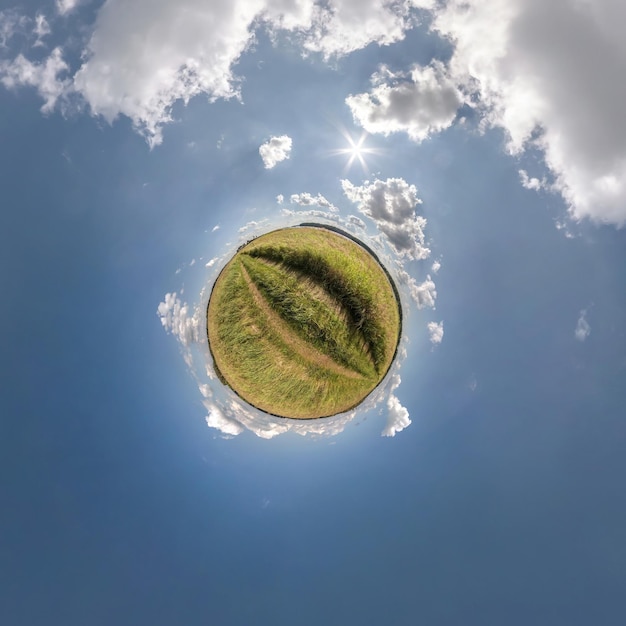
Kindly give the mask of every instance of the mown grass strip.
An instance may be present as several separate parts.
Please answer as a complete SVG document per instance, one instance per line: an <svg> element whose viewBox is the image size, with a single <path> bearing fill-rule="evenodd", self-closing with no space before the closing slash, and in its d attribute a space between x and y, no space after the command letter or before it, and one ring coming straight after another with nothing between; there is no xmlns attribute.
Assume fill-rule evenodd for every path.
<svg viewBox="0 0 626 626"><path fill-rule="evenodd" d="M220 359L220 366L223 376L242 398L261 409L275 414L299 418L307 418L333 414L344 410L357 403L372 385L371 379L365 379L350 370L342 372L339 366L333 367L311 354L303 355L301 349L297 349L280 327L275 327L262 306L256 300L245 279L245 270L238 260L232 264L221 288L222 298L214 319L217 334L213 346L221 354L229 357ZM289 407L288 415L280 409L284 406Z"/></svg>
<svg viewBox="0 0 626 626"><path fill-rule="evenodd" d="M386 331L375 315L372 296L360 287L359 280L345 274L338 268L333 266L321 255L306 249L295 249L284 246L259 246L243 253L252 257L257 257L285 265L288 269L301 274L317 283L332 297L337 300L346 312L351 328L362 335L370 353L377 373L385 359Z"/></svg>
<svg viewBox="0 0 626 626"><path fill-rule="evenodd" d="M306 288L297 278L290 276L279 269L242 254L241 261L253 282L266 299L270 307L301 337L313 347L342 365L367 377L375 376L376 372L371 363L367 354L359 349L349 328L343 319L322 302L311 297Z"/></svg>
<svg viewBox="0 0 626 626"><path fill-rule="evenodd" d="M244 262L243 267L243 273L248 288L261 315L266 323L263 327L272 329L274 335L277 335L282 343L288 346L305 362L309 362L324 368L328 368L338 374L352 378L363 376L363 374L334 360L324 352L311 349L311 345L295 331L290 323L279 315L264 298L249 274Z"/></svg>

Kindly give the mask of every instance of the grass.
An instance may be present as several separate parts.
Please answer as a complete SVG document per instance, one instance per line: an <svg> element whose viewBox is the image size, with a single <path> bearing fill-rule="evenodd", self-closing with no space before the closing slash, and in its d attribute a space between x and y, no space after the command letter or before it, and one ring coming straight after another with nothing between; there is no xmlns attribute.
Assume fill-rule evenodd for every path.
<svg viewBox="0 0 626 626"><path fill-rule="evenodd" d="M326 229L307 226L282 229L259 237L241 248L221 272L213 288L207 311L207 329L210 348L220 379L251 405L274 415L304 419L328 416L348 410L359 404L382 380L394 358L400 334L401 315L396 293L387 275L375 258L361 246L348 238Z"/></svg>

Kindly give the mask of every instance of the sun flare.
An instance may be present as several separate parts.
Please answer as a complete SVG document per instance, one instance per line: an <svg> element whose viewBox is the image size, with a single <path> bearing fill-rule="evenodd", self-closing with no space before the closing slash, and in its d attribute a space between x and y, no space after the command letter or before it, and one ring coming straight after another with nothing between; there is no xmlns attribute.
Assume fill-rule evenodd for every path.
<svg viewBox="0 0 626 626"><path fill-rule="evenodd" d="M366 161L366 155L380 154L380 151L373 148L366 147L365 142L368 134L364 132L357 140L343 130L341 133L347 143L347 147L335 150L332 154L341 155L348 155L348 160L343 171L347 172L357 161L366 174L368 171L368 165Z"/></svg>

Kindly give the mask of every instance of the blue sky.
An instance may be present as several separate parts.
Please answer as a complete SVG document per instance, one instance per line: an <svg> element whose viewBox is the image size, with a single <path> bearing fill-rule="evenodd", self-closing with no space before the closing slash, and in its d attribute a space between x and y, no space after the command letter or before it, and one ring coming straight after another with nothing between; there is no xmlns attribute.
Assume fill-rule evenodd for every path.
<svg viewBox="0 0 626 626"><path fill-rule="evenodd" d="M362 2L357 0L115 1L62 0L4 5L0 12L0 172L4 201L0 214L2 323L0 418L0 622L12 625L260 624L617 625L623 623L626 574L625 426L626 333L626 155L624 6L608 0L544 2L523 0ZM228 256L252 234L312 219L346 227L375 247L401 286L405 316L403 355L379 394L353 414L307 424L265 417L238 404L211 376L202 319L211 282ZM361 155L349 150L363 136Z"/></svg>

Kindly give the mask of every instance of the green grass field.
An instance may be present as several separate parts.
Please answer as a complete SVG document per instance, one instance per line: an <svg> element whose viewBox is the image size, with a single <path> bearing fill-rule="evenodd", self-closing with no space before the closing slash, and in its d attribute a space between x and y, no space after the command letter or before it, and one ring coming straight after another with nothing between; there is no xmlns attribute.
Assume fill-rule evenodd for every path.
<svg viewBox="0 0 626 626"><path fill-rule="evenodd" d="M241 248L221 272L213 288L207 311L207 328L210 350L220 379L251 405L277 416L306 419L329 416L354 408L374 389L386 374L394 358L401 330L401 312L394 288L378 261L364 248L350 239L327 229L307 226L281 229L259 237Z"/></svg>

